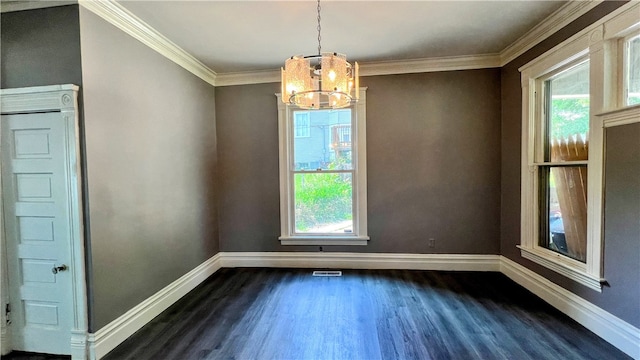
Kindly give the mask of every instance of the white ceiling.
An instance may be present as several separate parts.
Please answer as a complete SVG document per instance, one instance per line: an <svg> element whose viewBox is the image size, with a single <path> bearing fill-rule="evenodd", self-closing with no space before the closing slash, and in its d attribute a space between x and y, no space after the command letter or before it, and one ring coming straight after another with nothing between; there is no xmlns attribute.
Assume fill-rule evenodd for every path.
<svg viewBox="0 0 640 360"><path fill-rule="evenodd" d="M454 56L462 56L499 53L564 4L563 1L348 1L323 0L321 4L322 30L322 50L347 54L348 60L366 63L393 60L405 60ZM292 55L311 55L317 53L316 4L315 0L279 1L175 1L119 1L120 4L216 72L223 73L278 69L285 59Z"/></svg>

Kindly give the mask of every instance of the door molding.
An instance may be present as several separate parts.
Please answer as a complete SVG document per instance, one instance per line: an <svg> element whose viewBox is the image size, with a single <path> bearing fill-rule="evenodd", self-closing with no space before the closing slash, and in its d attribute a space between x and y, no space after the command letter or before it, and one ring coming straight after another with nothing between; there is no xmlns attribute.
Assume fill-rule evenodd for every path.
<svg viewBox="0 0 640 360"><path fill-rule="evenodd" d="M68 84L62 85L42 86L0 90L0 110L3 115L8 114L38 112L60 112L64 120L66 136L65 149L69 158L65 171L68 181L69 193L68 204L70 212L69 224L71 229L70 244L70 250L73 297L72 295L73 325L70 336L72 359L87 359L88 312L87 307L87 288L85 272L85 253L84 242L81 175L80 165L78 96L79 86ZM3 320L0 334L2 338L0 343L9 349L2 348L3 355L5 350L10 351L11 328ZM0 247L2 253L0 259L4 262L6 255L6 241L3 228ZM3 292L6 280L6 272L2 271Z"/></svg>

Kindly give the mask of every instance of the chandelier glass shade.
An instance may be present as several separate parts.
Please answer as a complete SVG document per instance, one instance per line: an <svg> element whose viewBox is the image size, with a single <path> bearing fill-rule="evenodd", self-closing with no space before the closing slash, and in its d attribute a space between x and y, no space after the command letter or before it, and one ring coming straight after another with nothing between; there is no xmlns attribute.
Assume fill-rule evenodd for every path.
<svg viewBox="0 0 640 360"><path fill-rule="evenodd" d="M288 58L283 69L281 69L282 83L282 98L283 102L305 109L335 109L349 106L351 102L358 100L359 89L358 66L357 62L352 66L346 59L346 55L328 52L321 53L320 38L320 8L318 0L318 55L305 56L299 55Z"/></svg>

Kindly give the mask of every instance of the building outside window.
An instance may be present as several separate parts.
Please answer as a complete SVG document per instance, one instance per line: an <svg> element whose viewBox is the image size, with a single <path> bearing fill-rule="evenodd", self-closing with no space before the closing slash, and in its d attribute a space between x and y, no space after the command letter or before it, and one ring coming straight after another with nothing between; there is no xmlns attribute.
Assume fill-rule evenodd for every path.
<svg viewBox="0 0 640 360"><path fill-rule="evenodd" d="M295 137L297 138L310 137L310 113L301 111L295 114L294 123L294 127Z"/></svg>

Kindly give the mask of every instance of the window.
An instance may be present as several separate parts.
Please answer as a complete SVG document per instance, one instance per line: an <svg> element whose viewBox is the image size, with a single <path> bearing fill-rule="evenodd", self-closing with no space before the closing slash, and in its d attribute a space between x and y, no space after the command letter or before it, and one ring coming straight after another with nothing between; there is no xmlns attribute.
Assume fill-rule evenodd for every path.
<svg viewBox="0 0 640 360"><path fill-rule="evenodd" d="M640 104L640 33L636 33L623 39L623 55L624 93L624 105L628 105L628 106Z"/></svg>
<svg viewBox="0 0 640 360"><path fill-rule="evenodd" d="M294 133L296 138L306 137L310 137L310 113L301 111L295 113L294 118L294 129L295 129Z"/></svg>
<svg viewBox="0 0 640 360"><path fill-rule="evenodd" d="M567 46L548 53L522 68L523 98L523 129L521 251L523 257L548 267L591 288L601 291L601 236L602 158L602 126L594 115L596 106L603 103L596 100L603 91L594 88L591 74L600 70L594 69L589 50L589 39L586 35Z"/></svg>
<svg viewBox="0 0 640 360"><path fill-rule="evenodd" d="M347 108L331 110L303 110L279 103L281 214L281 243L285 245L366 245L368 239L366 216L366 136L365 89L361 89L360 100Z"/></svg>
<svg viewBox="0 0 640 360"><path fill-rule="evenodd" d="M543 107L540 142L537 144L541 149L535 149L534 162L539 174L539 246L543 247L584 263L586 259L587 180L589 117L589 60L580 59L577 64L574 63L547 78L542 78L542 102Z"/></svg>
<svg viewBox="0 0 640 360"><path fill-rule="evenodd" d="M602 291L603 276L602 251L603 246L602 223L603 193L603 147L604 127L638 121L637 114L640 108L632 105L640 103L640 32L640 23L637 18L638 5L629 5L620 9L604 19L570 38L521 68L522 96L521 229L520 247L522 256L597 291Z"/></svg>

